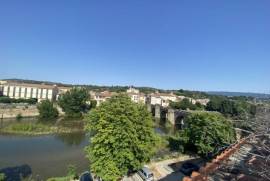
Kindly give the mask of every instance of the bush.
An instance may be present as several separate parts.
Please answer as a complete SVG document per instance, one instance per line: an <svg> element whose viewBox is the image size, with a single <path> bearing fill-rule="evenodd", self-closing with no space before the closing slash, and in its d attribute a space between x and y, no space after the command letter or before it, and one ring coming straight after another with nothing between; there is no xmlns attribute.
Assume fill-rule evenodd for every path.
<svg viewBox="0 0 270 181"><path fill-rule="evenodd" d="M58 111L54 106L52 102L48 100L45 100L41 102L37 107L39 111L39 117L42 119L52 119L57 118L59 113L58 112Z"/></svg>
<svg viewBox="0 0 270 181"><path fill-rule="evenodd" d="M0 97L0 103L22 103L35 104L37 103L37 99L36 98L24 99L21 98L17 99L7 97L3 96L5 97Z"/></svg>
<svg viewBox="0 0 270 181"><path fill-rule="evenodd" d="M16 120L21 120L22 118L22 114L20 112L18 115L17 113Z"/></svg>
<svg viewBox="0 0 270 181"><path fill-rule="evenodd" d="M5 174L4 173L0 173L0 181L4 181L5 179Z"/></svg>

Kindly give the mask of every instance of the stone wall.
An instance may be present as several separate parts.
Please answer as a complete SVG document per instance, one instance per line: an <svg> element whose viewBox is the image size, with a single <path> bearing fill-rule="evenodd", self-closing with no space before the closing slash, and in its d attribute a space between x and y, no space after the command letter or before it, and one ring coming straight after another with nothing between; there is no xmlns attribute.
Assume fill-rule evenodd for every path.
<svg viewBox="0 0 270 181"><path fill-rule="evenodd" d="M36 105L18 104L0 104L0 118L16 118L17 115L20 114L23 116L21 117L29 117L38 116L39 114Z"/></svg>

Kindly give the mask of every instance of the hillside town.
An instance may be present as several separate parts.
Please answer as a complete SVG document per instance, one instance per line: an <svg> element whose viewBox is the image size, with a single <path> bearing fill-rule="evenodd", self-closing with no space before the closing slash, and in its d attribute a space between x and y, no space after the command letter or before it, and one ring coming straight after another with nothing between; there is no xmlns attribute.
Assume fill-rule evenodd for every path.
<svg viewBox="0 0 270 181"><path fill-rule="evenodd" d="M161 135L163 142L168 142L160 148L156 150L157 153L163 150L163 157L167 157L166 159L156 156L139 171L129 176L123 176L122 181L139 181L149 179L143 175L148 174L150 179L169 181L180 180L186 181L201 180L227 180L228 178L247 179L255 179L260 177L254 175L254 171L247 171L247 168L252 167L255 163L262 173L264 168L261 164L269 164L257 161L265 156L267 157L268 153L263 152L256 156L258 149L259 140L264 140L264 145L268 145L268 139L264 135L255 135L259 132L269 132L264 127L260 127L259 121L269 125L266 121L270 109L266 107L257 107L258 103L254 104L252 99L243 100L238 98L220 96L187 96L191 93L180 94L176 91L153 90L147 93L143 93L137 88L133 86L128 87L122 91L111 91L110 89L99 91L87 88L87 86L68 86L60 84L56 84L31 81L0 80L0 111L2 128L0 132L12 134L61 134L61 132L80 132L86 127L76 128L65 128L57 125L57 130L53 127L49 127L42 121L30 123L32 128L25 130L29 123L15 123L22 128L13 127L14 122L9 125L7 119L13 119L19 120L39 117L40 120L59 117L57 122L67 122L65 117L76 117L76 119L89 119L90 123L84 121L80 121L82 125L92 126L94 123L86 116L92 116L97 110L109 107L119 101L120 106L128 101L121 102L127 96L134 106L143 105L146 109L148 113L140 113L143 114L150 114L155 122L155 131ZM181 147L190 151L182 141L175 141L182 138L177 135L186 131L190 131L197 126L195 120L201 120L205 120L207 127L212 126L209 120L222 121L218 124L224 123L235 126L227 129L235 129L232 133L225 133L226 136L232 137L232 140L227 140L230 144L220 142L223 146L213 146L213 150L204 152L207 156L198 153L194 154L187 154L180 149ZM82 174L79 178L88 177L92 177L96 174L93 169L91 173L87 172ZM244 125L240 119L247 119L243 122L248 122L252 121L254 125L252 129L249 125ZM80 102L82 103L81 112L77 109L71 110ZM233 108L236 110L247 109L243 117L243 112L229 111ZM216 101L220 101L220 110L213 106ZM21 169L32 170L28 165L24 165ZM232 108L237 105L242 103L244 107ZM122 115L118 112L112 119ZM35 128L35 124L40 124L41 128ZM259 174L263 179L268 175ZM176 145L170 145L173 139ZM209 139L217 139L210 135ZM226 109L227 103L232 104ZM256 105L256 112L252 109ZM99 180L101 175L96 175ZM89 113L89 109L95 111ZM188 127L194 123L194 127ZM203 132L196 134L205 134L204 130ZM113 111L114 107L108 109ZM193 139L193 136L186 139ZM91 119L96 119L96 115ZM254 118L259 120L254 122ZM227 122L228 117L231 121ZM200 144L205 144L204 141ZM247 116L251 118L244 118Z"/></svg>
<svg viewBox="0 0 270 181"><path fill-rule="evenodd" d="M0 181L270 181L270 33L270 0L218 0L189 1L177 0L82 0L78 1L54 0L1 0L0 6Z"/></svg>
<svg viewBox="0 0 270 181"><path fill-rule="evenodd" d="M33 98L40 102L44 100L56 101L60 95L73 88L71 87L66 87L54 85L39 84L21 83L14 81L5 81L1 80L0 83L0 94L11 98L20 99L28 99ZM205 106L209 101L209 99L195 99L188 97L175 95L173 92L167 93L160 93L157 91L153 93L147 94L142 93L137 89L131 86L126 91L126 92L133 102L138 103L155 105L159 105L163 107L168 107L171 100L173 102L178 102L184 99L184 98L188 98L192 104L200 103ZM89 94L92 99L96 101L98 105L117 94L116 92L111 92L107 90L100 92L96 92L89 90Z"/></svg>

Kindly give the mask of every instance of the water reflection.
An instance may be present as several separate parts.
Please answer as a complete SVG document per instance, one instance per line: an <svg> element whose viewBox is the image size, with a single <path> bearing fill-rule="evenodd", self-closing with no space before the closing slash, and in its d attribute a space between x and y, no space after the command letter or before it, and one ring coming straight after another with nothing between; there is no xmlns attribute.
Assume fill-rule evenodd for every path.
<svg viewBox="0 0 270 181"><path fill-rule="evenodd" d="M86 136L84 132L75 132L73 133L67 133L57 134L55 137L60 140L66 144L70 146L79 145L86 139Z"/></svg>
<svg viewBox="0 0 270 181"><path fill-rule="evenodd" d="M70 120L66 121L60 120L39 120L35 118L24 119L19 122L15 119L1 121L0 125L3 127L15 124L25 124L38 123L60 127L77 128L77 132L71 133L32 136L8 134L0 134L0 169L26 164L31 168L33 173L32 178L38 178L42 180L52 177L62 176L66 175L66 169L67 165L71 164L77 167L78 172L83 172L89 169L89 161L85 156L84 147L89 143L89 135L84 133L83 128L83 122L79 120Z"/></svg>
<svg viewBox="0 0 270 181"><path fill-rule="evenodd" d="M1 169L0 168L0 173L3 173L5 176L5 181L20 181L24 179L32 174L32 170L30 166L25 164L25 165L18 166L14 167L9 167Z"/></svg>

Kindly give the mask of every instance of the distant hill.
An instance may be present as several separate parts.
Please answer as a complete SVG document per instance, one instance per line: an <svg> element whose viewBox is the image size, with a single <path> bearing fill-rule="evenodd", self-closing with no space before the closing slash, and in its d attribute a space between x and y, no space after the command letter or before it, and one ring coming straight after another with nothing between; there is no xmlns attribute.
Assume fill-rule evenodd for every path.
<svg viewBox="0 0 270 181"><path fill-rule="evenodd" d="M250 97L262 99L270 99L270 94L254 93L237 92L231 92L215 91L210 91L206 93L209 93L207 94L214 95L218 95L231 97L240 96Z"/></svg>
<svg viewBox="0 0 270 181"><path fill-rule="evenodd" d="M57 82L45 81L32 80L24 79L17 79L13 78L15 79L3 79L1 80L7 81L20 83L24 83L37 84L42 84L51 85L66 86L73 86L70 84L65 84Z"/></svg>

